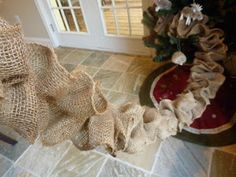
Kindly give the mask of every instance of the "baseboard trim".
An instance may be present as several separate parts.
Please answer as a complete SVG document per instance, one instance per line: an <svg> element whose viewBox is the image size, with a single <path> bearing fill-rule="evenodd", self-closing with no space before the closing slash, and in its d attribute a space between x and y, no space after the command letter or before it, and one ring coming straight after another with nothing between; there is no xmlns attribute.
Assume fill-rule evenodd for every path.
<svg viewBox="0 0 236 177"><path fill-rule="evenodd" d="M30 37L24 37L25 41L28 43L36 43L51 47L53 47L52 43L49 38L44 38Z"/></svg>

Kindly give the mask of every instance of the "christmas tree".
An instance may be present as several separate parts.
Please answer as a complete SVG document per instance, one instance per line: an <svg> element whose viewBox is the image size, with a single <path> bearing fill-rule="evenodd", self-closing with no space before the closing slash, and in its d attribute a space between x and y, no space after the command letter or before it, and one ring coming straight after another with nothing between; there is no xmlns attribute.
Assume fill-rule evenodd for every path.
<svg viewBox="0 0 236 177"><path fill-rule="evenodd" d="M148 27L150 31L150 35L143 38L144 43L147 47L154 48L156 52L156 56L154 57L154 61L159 61L178 58L178 57L182 60L176 64L183 64L187 59L188 63L192 61L196 52L197 51L201 50L200 44L201 30L192 34L188 35L180 35L179 32L175 32L176 25L183 25L177 30L185 30L192 29L194 25L205 24L209 29L216 28L221 29L224 33L224 35L220 36L219 40L224 40L224 42L228 47L228 53L236 50L236 24L232 23L236 17L236 0L198 0L194 1L190 0L154 0L153 6L149 7L143 14L143 24Z"/></svg>

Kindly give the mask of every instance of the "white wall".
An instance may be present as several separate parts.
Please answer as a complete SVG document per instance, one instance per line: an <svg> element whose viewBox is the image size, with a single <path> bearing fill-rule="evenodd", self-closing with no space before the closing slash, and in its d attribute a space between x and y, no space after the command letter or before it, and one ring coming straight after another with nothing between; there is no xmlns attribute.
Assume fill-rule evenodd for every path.
<svg viewBox="0 0 236 177"><path fill-rule="evenodd" d="M15 16L17 15L19 16L23 26L24 34L27 38L36 38L49 39L48 33L47 33L37 9L34 3L34 0L3 0L0 4L0 16L4 18L13 24L16 22Z"/></svg>

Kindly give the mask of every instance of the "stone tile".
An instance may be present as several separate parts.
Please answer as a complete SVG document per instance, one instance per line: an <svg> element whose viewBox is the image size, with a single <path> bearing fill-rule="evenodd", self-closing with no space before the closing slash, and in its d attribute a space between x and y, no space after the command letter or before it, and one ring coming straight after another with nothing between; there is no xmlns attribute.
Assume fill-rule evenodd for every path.
<svg viewBox="0 0 236 177"><path fill-rule="evenodd" d="M98 71L94 77L94 80L99 81L101 81L101 86L106 89L111 89L116 82L119 78L121 75L121 73L120 72L116 72L107 70L100 69L102 70Z"/></svg>
<svg viewBox="0 0 236 177"><path fill-rule="evenodd" d="M126 93L122 93L118 92L110 91L110 94L109 92L107 99L108 97L108 99L112 104L119 105L126 103L127 99L127 95Z"/></svg>
<svg viewBox="0 0 236 177"><path fill-rule="evenodd" d="M106 61L102 67L103 69L115 71L121 72L125 72L127 70L134 58L133 56L121 55L113 54L115 55L113 55Z"/></svg>
<svg viewBox="0 0 236 177"><path fill-rule="evenodd" d="M183 141L173 138L167 138L163 143L161 149L156 158L156 163L154 169L154 173L160 176L167 177L182 177L184 176L205 177L207 176L207 172L200 162L195 158L190 150L184 145Z"/></svg>
<svg viewBox="0 0 236 177"><path fill-rule="evenodd" d="M122 93L111 91L110 92L107 97L108 101L113 104L117 106L121 105L127 102L128 95L126 93Z"/></svg>
<svg viewBox="0 0 236 177"><path fill-rule="evenodd" d="M54 170L50 175L50 177L83 177L87 176L92 177L96 177L97 174L105 160L105 156L103 156L94 152L90 151L79 151L76 147L72 145L70 149L60 162L58 164Z"/></svg>
<svg viewBox="0 0 236 177"><path fill-rule="evenodd" d="M225 146L217 149L224 151L231 153L232 153L236 154L236 144L232 144L234 145Z"/></svg>
<svg viewBox="0 0 236 177"><path fill-rule="evenodd" d="M143 151L133 154L129 154L121 152L118 152L116 157L123 161L127 162L135 166L137 166L144 169L148 171L151 171L153 165L155 160L155 156L156 154L159 150L161 142L161 140L156 141L158 142L149 145L145 147L144 147Z"/></svg>
<svg viewBox="0 0 236 177"><path fill-rule="evenodd" d="M113 87L113 89L114 91L123 92L134 94L138 94L140 90L141 86L145 79L146 78L142 75L133 74L129 73L123 73L117 82Z"/></svg>
<svg viewBox="0 0 236 177"><path fill-rule="evenodd" d="M108 96L108 95L110 91L105 89L102 89L102 93L106 96Z"/></svg>
<svg viewBox="0 0 236 177"><path fill-rule="evenodd" d="M139 96L138 95L134 95L128 94L127 97L126 102L130 102L138 104L140 104Z"/></svg>
<svg viewBox="0 0 236 177"><path fill-rule="evenodd" d="M111 54L103 52L95 52L93 53L86 58L86 60L82 62L82 65L97 67L101 67L108 59L111 55Z"/></svg>
<svg viewBox="0 0 236 177"><path fill-rule="evenodd" d="M63 156L66 150L70 147L71 143L72 142L66 141L60 144L56 145L52 147L43 147L43 145L39 141L30 147L30 148L20 159L16 164L30 171L31 171L40 176L46 177L53 169L55 165Z"/></svg>
<svg viewBox="0 0 236 177"><path fill-rule="evenodd" d="M209 177L235 177L236 175L236 154L226 152L218 150L216 150L213 154L213 155L210 172Z"/></svg>
<svg viewBox="0 0 236 177"><path fill-rule="evenodd" d="M83 71L87 73L91 76L92 76L92 78L99 69L95 67L93 67L82 65L77 65L77 67L72 71L74 72L70 73L76 76L76 74L80 72L81 71Z"/></svg>
<svg viewBox="0 0 236 177"><path fill-rule="evenodd" d="M36 177L38 176L34 175L31 173L25 170L24 170L18 166L14 167L13 167L7 172L8 173L3 176L6 177Z"/></svg>
<svg viewBox="0 0 236 177"><path fill-rule="evenodd" d="M7 158L3 158L5 157L0 156L0 176L3 176L12 165L11 161L6 159Z"/></svg>
<svg viewBox="0 0 236 177"><path fill-rule="evenodd" d="M62 64L62 65L68 72L72 72L76 67L76 65L72 64Z"/></svg>
<svg viewBox="0 0 236 177"><path fill-rule="evenodd" d="M163 176L159 176L155 174L151 174L150 177L165 177Z"/></svg>
<svg viewBox="0 0 236 177"><path fill-rule="evenodd" d="M164 63L165 62L156 63L158 62L153 62L151 58L147 57L136 57L131 64L128 69L127 72L134 74L139 74L147 76L149 74L153 71L158 67L162 66Z"/></svg>
<svg viewBox="0 0 236 177"><path fill-rule="evenodd" d="M64 48L60 47L59 48L55 48L54 50L57 56L59 61L63 60L65 56L66 56L74 50L74 48L68 48L62 47Z"/></svg>
<svg viewBox="0 0 236 177"><path fill-rule="evenodd" d="M75 49L65 57L61 62L67 64L72 64L76 65L76 66L87 58L91 53L91 51L82 50L78 49Z"/></svg>
<svg viewBox="0 0 236 177"><path fill-rule="evenodd" d="M118 106L129 102L136 103L138 104L139 102L139 97L136 95L129 94L125 93L116 92L114 91L110 91L107 96L108 101L112 103L113 104Z"/></svg>
<svg viewBox="0 0 236 177"><path fill-rule="evenodd" d="M142 171L135 168L131 167L116 160L109 159L106 163L102 170L100 175L98 176L101 177L147 177L150 175Z"/></svg>
<svg viewBox="0 0 236 177"><path fill-rule="evenodd" d="M142 75L138 75L138 77L136 83L135 94L137 94L138 95L142 86L144 82L147 77L148 76Z"/></svg>
<svg viewBox="0 0 236 177"><path fill-rule="evenodd" d="M96 147L94 151L100 153L105 154L109 154L109 153L104 146L100 146Z"/></svg>
<svg viewBox="0 0 236 177"><path fill-rule="evenodd" d="M214 148L212 148L208 147L195 144L184 141L184 144L187 149L191 152L194 157L201 165L206 172L208 171L209 167L213 152L214 152Z"/></svg>
<svg viewBox="0 0 236 177"><path fill-rule="evenodd" d="M2 141L0 141L0 154L1 154L11 160L16 161L29 146L30 144L23 138L17 133L12 129L11 128L6 126L0 125L0 132L1 132L6 135L17 141L17 142L18 143L13 146Z"/></svg>

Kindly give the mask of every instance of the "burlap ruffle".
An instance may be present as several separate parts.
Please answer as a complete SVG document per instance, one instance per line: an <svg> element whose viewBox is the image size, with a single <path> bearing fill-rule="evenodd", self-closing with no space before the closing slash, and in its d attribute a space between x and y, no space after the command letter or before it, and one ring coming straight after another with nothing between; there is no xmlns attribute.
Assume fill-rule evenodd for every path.
<svg viewBox="0 0 236 177"><path fill-rule="evenodd" d="M145 107L136 104L128 103L118 108L108 103L99 88L99 85L87 74L82 71L73 76L64 69L59 63L53 50L47 47L35 44L28 44L26 48L27 62L23 64L23 68L30 68L23 80L11 85L3 82L0 86L0 96L4 99L0 99L0 123L10 126L33 143L38 134L40 133L42 141L45 145L53 145L70 138L78 148L85 150L92 149L98 146L106 146L110 152L123 151L131 153L142 150L145 145L155 142L157 138L163 139L175 134L182 129L184 125L189 125L202 114L206 107L211 102L208 100L215 97L217 91L224 81L223 68L210 57L204 57L204 55L197 56L195 60L194 65L191 69L191 76L188 87L176 100L162 100L157 109ZM16 47L17 43L13 43L13 48L18 48L15 50L7 50L8 54L0 47L0 52L1 56L15 56L6 58L13 64L13 60L20 61L24 61L25 56L16 54L25 52L25 46L21 45ZM11 67L11 72L15 76L22 75L21 64L17 65ZM0 39L1 42L7 38L7 42L16 40L13 35L7 37L2 35ZM5 65L5 60L0 60L0 66ZM6 70L1 68L0 73Z"/></svg>
<svg viewBox="0 0 236 177"><path fill-rule="evenodd" d="M223 35L224 37L224 32L220 29L216 28L210 29L206 24L208 21L208 17L206 16L200 21L193 21L190 25L186 25L184 19L180 21L180 13L176 14L178 15L175 15L169 27L168 31L168 35L180 38L188 38L188 37L197 35L198 37L198 50L195 54L197 58L203 58L209 60L214 60L216 61L225 59L228 48L227 47L223 42L224 40Z"/></svg>
<svg viewBox="0 0 236 177"><path fill-rule="evenodd" d="M0 20L0 50L1 48L0 57L0 80L3 82L7 82L8 84L12 84L17 83L24 80L28 74L29 71L28 68L26 56L27 53L25 44L21 30L21 27L18 25L11 26L5 21L1 19ZM15 82L15 80L16 79L19 81Z"/></svg>

